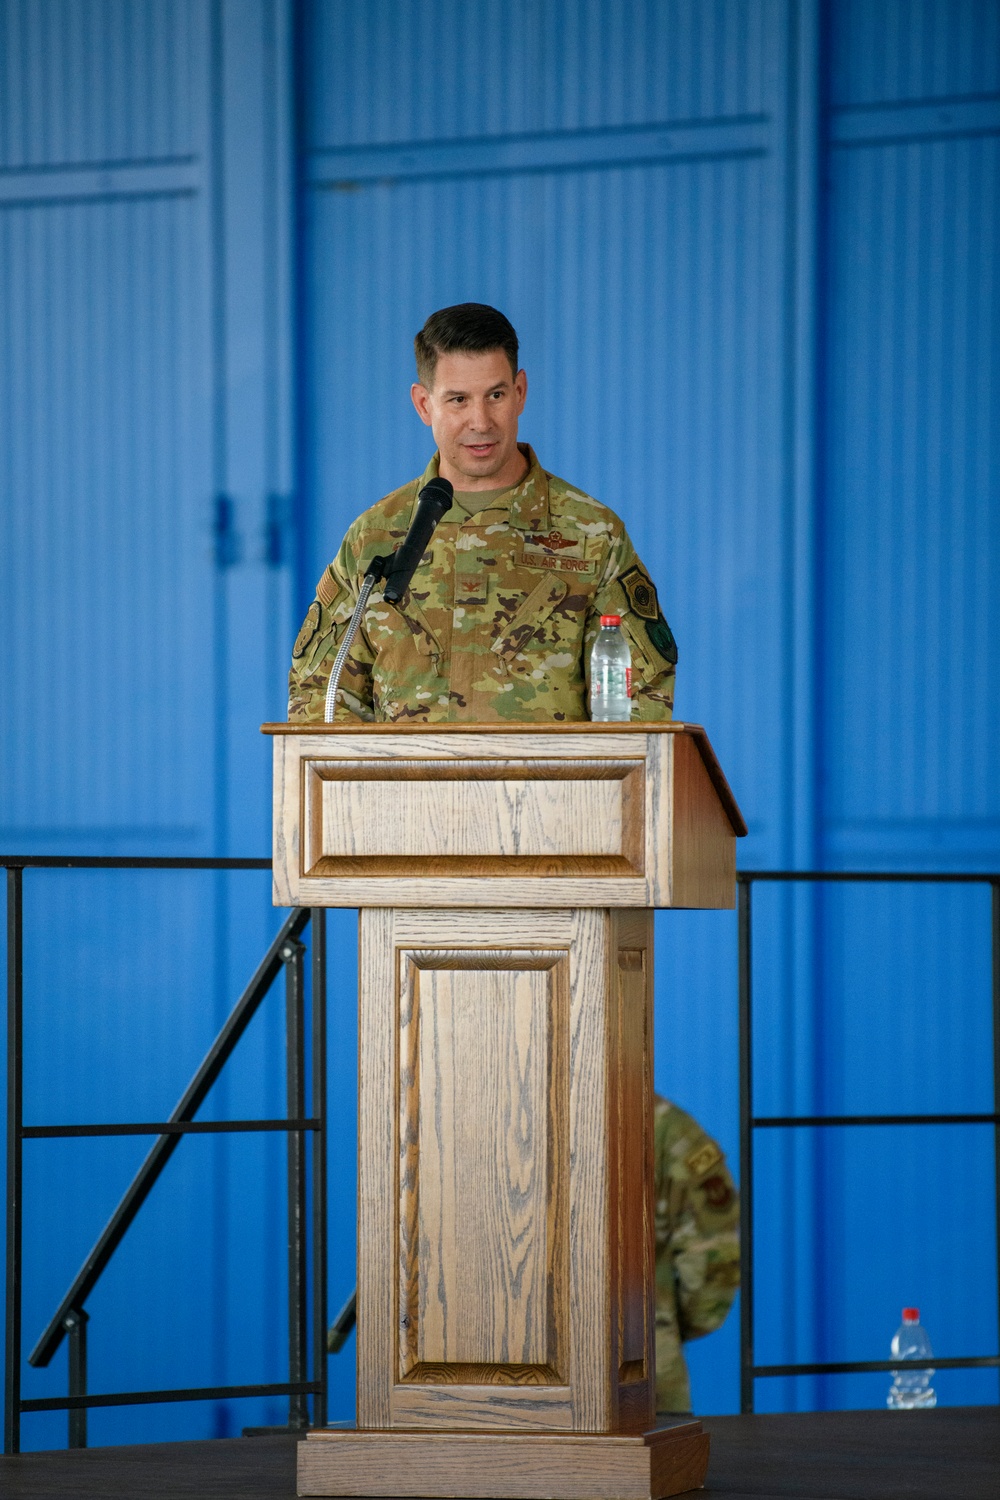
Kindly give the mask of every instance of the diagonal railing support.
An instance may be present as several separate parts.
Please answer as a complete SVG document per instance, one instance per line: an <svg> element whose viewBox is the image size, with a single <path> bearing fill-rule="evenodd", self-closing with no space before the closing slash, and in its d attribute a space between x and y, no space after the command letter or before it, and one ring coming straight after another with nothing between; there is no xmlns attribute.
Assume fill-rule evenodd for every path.
<svg viewBox="0 0 1000 1500"><path fill-rule="evenodd" d="M29 1357L30 1365L43 1368L49 1363L67 1333L66 1320L70 1313L83 1307L89 1295L183 1137L178 1132L158 1137ZM309 908L296 908L281 928L169 1119L170 1125L192 1121L284 964L283 949L302 932L310 920Z"/></svg>

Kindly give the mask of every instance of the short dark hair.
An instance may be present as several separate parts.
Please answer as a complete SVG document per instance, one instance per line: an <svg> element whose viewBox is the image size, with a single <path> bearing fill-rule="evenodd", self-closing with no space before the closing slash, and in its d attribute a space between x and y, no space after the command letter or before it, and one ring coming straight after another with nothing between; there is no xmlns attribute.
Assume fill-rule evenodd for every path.
<svg viewBox="0 0 1000 1500"><path fill-rule="evenodd" d="M518 372L518 340L515 330L505 315L489 305L474 303L464 303L438 310L429 316L414 341L418 381L429 389L433 386L439 355L450 352L481 353L502 350L509 360L513 378Z"/></svg>

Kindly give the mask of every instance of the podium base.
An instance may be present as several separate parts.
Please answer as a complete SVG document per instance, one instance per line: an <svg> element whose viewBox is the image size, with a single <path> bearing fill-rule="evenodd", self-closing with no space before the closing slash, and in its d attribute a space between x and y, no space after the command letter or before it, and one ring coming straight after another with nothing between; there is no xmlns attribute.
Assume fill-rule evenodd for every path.
<svg viewBox="0 0 1000 1500"><path fill-rule="evenodd" d="M458 1497L467 1500L598 1500L659 1500L703 1487L708 1463L709 1437L696 1419L671 1419L639 1435L557 1433L367 1430L346 1426L317 1429L298 1445L298 1494L302 1496L413 1497Z"/></svg>

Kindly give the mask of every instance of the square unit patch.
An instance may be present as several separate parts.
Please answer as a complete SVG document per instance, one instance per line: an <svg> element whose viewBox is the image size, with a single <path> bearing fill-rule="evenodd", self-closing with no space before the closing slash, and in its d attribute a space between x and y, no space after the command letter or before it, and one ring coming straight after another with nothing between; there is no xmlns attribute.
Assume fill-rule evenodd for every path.
<svg viewBox="0 0 1000 1500"><path fill-rule="evenodd" d="M633 567L620 576L618 581L625 591L631 608L634 613L645 620L654 621L658 618L659 610L656 589L652 582L640 567Z"/></svg>

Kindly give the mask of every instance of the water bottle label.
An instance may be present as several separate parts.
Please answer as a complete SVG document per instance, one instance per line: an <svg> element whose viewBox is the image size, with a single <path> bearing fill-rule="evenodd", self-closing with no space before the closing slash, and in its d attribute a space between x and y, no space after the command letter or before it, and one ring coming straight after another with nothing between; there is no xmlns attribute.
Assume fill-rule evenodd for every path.
<svg viewBox="0 0 1000 1500"><path fill-rule="evenodd" d="M632 697L632 671L630 667L624 669L612 665L604 674L594 676L591 686L592 697Z"/></svg>

